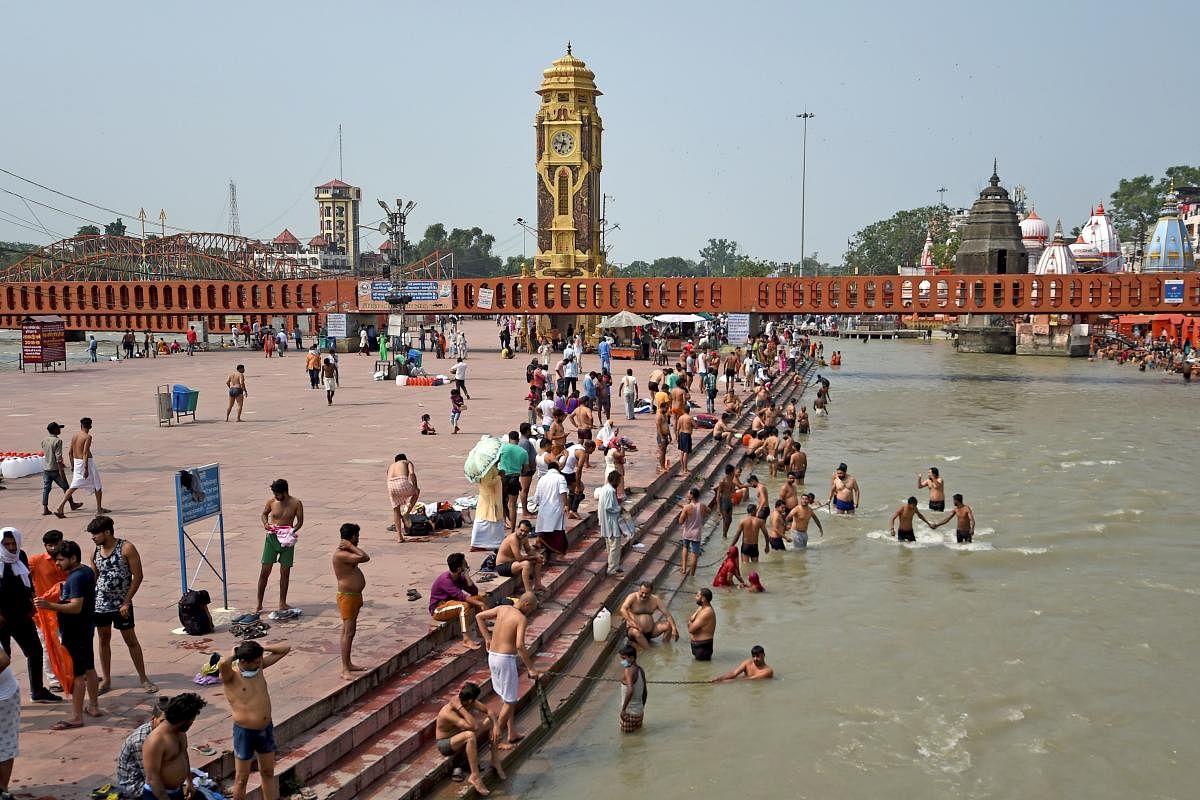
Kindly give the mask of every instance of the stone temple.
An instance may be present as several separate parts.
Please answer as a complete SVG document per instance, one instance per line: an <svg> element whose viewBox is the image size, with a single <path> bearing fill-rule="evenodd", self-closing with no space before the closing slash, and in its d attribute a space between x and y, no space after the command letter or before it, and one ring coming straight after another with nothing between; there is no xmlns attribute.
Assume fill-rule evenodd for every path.
<svg viewBox="0 0 1200 800"><path fill-rule="evenodd" d="M1022 239L1022 232L1017 212L1007 190L1002 187L994 163L994 170L988 186L983 189L971 209L967 220L960 230L960 243L956 258L956 272L960 274L1025 274L1029 272L1028 254Z"/></svg>

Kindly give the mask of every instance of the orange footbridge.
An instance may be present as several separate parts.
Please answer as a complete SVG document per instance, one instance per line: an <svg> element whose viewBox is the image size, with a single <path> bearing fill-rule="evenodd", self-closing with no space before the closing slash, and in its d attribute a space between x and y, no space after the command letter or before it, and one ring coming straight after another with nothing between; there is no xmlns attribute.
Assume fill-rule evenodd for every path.
<svg viewBox="0 0 1200 800"><path fill-rule="evenodd" d="M442 313L475 314L611 314L625 309L644 315L687 312L756 312L766 314L901 314L906 316L1039 314L1200 313L1200 273L1127 274L871 276L747 278L450 278L450 295ZM358 313L359 281L373 279L319 274L279 253L264 260L267 245L222 234L182 234L155 240L102 236L73 238L42 249L0 272L0 328L18 328L25 317L52 314L64 318L68 330L115 331L128 329L173 332L185 331L190 321L204 320L212 331L227 330L232 321L280 322L291 328L301 316L316 328L327 313Z"/></svg>

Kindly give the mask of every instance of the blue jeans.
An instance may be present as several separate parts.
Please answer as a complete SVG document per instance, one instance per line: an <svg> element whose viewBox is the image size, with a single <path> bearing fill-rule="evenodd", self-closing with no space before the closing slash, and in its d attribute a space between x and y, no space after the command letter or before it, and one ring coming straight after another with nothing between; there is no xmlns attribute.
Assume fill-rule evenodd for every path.
<svg viewBox="0 0 1200 800"><path fill-rule="evenodd" d="M56 484L65 492L69 486L59 470L43 470L43 480L42 503L44 508L48 506L49 497L52 485Z"/></svg>

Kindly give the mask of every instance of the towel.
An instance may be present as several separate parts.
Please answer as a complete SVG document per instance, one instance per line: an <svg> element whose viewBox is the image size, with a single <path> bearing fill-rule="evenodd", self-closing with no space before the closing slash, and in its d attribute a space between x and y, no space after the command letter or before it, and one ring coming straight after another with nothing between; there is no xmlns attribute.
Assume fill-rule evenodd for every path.
<svg viewBox="0 0 1200 800"><path fill-rule="evenodd" d="M519 674L517 654L501 654L488 651L488 661L493 689L503 702L510 704L517 702L519 692Z"/></svg>
<svg viewBox="0 0 1200 800"><path fill-rule="evenodd" d="M5 527L0 530L0 538L11 533L15 541L16 547L14 552L10 552L6 547L0 546L0 564L10 565L15 575L19 576L27 588L32 588L30 574L27 566L20 560L19 555L22 544L22 535L19 529L12 527Z"/></svg>

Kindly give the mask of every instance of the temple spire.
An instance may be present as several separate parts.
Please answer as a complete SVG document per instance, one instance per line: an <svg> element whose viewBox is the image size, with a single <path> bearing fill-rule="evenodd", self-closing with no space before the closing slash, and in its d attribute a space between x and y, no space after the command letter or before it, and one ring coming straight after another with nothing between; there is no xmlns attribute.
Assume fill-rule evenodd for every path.
<svg viewBox="0 0 1200 800"><path fill-rule="evenodd" d="M567 55L572 55L572 45L570 40L568 40L567 47Z"/></svg>
<svg viewBox="0 0 1200 800"><path fill-rule="evenodd" d="M1000 182L998 175L998 159L994 158L993 173L989 181L991 186L998 186Z"/></svg>

